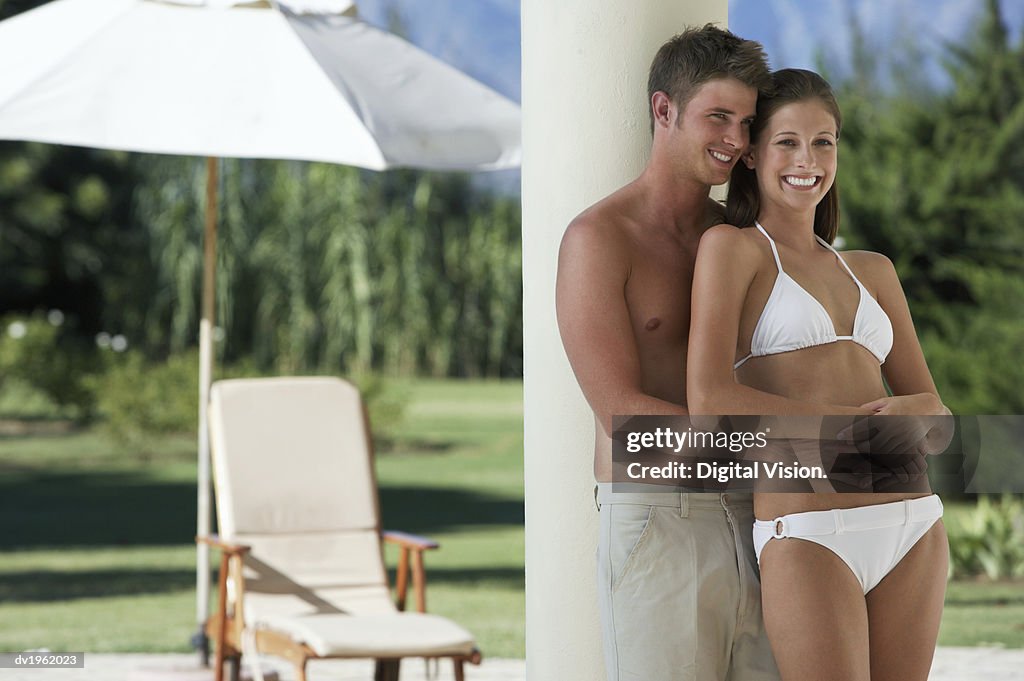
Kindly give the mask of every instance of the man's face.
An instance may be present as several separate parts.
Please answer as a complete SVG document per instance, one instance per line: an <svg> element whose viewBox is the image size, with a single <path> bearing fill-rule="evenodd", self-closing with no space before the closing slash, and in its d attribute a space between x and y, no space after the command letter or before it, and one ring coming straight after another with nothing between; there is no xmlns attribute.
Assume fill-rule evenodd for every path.
<svg viewBox="0 0 1024 681"><path fill-rule="evenodd" d="M702 184L719 185L728 181L731 170L749 145L749 128L756 112L757 90L733 78L721 78L709 81L700 86L675 118L675 125L670 127L669 141L681 165L677 166Z"/></svg>

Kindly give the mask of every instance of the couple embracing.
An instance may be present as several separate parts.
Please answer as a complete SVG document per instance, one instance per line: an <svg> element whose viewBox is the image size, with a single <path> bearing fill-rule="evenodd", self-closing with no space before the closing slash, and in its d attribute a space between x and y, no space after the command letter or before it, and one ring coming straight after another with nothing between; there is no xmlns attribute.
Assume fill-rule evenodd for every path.
<svg viewBox="0 0 1024 681"><path fill-rule="evenodd" d="M600 519L598 582L606 670L610 680L926 681L942 612L948 555L941 503L921 474L897 492L618 493L612 489L611 421L616 414L904 415L918 417L947 414L926 365L898 277L890 260L874 252L839 252L832 246L839 229L837 170L842 116L829 84L813 72L791 69L769 72L761 46L710 25L688 30L662 46L651 65L647 94L653 137L649 164L637 179L582 213L568 227L560 249L556 297L559 327L572 368L596 418L595 472ZM730 182L725 207L709 199L709 187ZM919 457L935 452L934 437L924 436L913 445Z"/></svg>

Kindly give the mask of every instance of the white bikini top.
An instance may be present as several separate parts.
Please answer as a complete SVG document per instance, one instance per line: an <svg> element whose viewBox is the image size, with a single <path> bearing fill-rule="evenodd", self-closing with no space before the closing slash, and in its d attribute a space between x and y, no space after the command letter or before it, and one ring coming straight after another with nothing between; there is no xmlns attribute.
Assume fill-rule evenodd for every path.
<svg viewBox="0 0 1024 681"><path fill-rule="evenodd" d="M768 239L778 270L775 282L752 335L750 354L735 363L734 370L753 357L771 355L845 340L854 342L866 348L877 358L880 364L884 362L893 345L893 329L887 314L856 277L838 252L828 243L816 235L818 241L834 253L858 287L860 296L855 316L852 335L838 335L827 311L819 302L784 271L775 242L759 223L755 223L758 230Z"/></svg>

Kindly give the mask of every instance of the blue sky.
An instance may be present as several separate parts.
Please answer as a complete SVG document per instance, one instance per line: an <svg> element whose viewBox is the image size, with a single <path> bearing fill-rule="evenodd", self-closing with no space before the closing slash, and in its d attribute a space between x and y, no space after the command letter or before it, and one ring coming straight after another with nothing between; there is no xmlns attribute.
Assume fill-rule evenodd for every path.
<svg viewBox="0 0 1024 681"><path fill-rule="evenodd" d="M520 0L356 0L361 18L387 28L389 8L396 10L407 30L407 38L422 48L514 100L520 102Z"/></svg>
<svg viewBox="0 0 1024 681"><path fill-rule="evenodd" d="M947 43L960 41L983 13L986 3L980 0L730 0L730 29L739 35L761 41L765 46L773 67L816 68L819 54L830 68L838 71L837 75L847 75L851 70L851 20L862 27L873 53L883 62L897 61L907 55L905 43L908 36L927 58L920 63L921 75L931 84L940 87L948 82L939 60ZM1003 19L1011 30L1011 40L1018 40L1024 21L1024 0L1002 0Z"/></svg>
<svg viewBox="0 0 1024 681"><path fill-rule="evenodd" d="M740 35L763 42L774 67L816 67L815 55L821 50L830 65L839 69L839 75L848 70L850 50L849 16L854 16L867 33L873 52L884 58L901 56L906 35L912 36L929 57L921 66L923 77L940 87L945 81L938 61L944 41L958 41L985 6L983 0L730 0L730 28ZM370 22L386 26L389 7L401 16L411 41L513 99L520 102L520 0L357 0L361 15ZM1016 41L1024 22L1024 0L1002 0L1003 14Z"/></svg>

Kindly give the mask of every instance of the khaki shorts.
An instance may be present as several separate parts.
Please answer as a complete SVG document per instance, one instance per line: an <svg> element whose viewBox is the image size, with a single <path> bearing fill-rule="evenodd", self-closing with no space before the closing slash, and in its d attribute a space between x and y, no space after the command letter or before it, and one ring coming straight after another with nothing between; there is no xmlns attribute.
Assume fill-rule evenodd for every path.
<svg viewBox="0 0 1024 681"><path fill-rule="evenodd" d="M611 483L599 483L600 533L598 549L598 591L608 681L778 681L779 677L762 622L759 578L752 543L753 513L750 493L696 494L653 492L613 493Z"/></svg>

